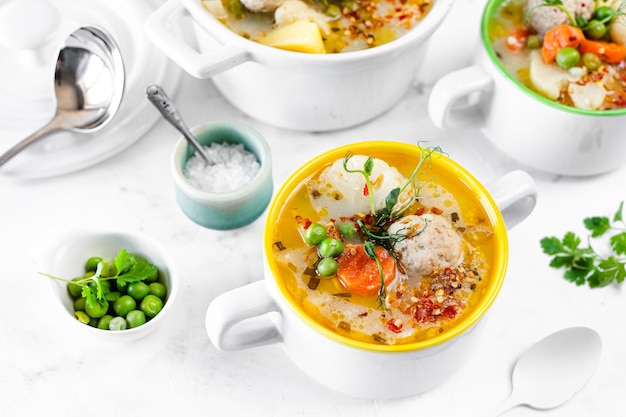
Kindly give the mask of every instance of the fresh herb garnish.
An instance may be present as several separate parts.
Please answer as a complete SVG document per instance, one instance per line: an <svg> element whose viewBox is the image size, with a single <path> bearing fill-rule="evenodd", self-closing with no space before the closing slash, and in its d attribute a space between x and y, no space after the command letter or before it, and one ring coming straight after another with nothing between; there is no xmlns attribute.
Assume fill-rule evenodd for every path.
<svg viewBox="0 0 626 417"><path fill-rule="evenodd" d="M426 148L420 148L420 158L413 171L402 187L397 187L391 190L386 197L384 207L377 213L375 205L375 197L371 177L374 165L373 157L368 157L364 164L362 169L348 169L348 163L352 154L348 154L344 157L343 165L345 172L362 174L365 180L364 193L369 199L371 214L374 220L368 225L361 219L355 219L364 240L364 250L369 257L376 261L381 281L381 285L378 295L380 307L385 310L386 291L382 266L380 260L374 251L376 246L382 246L395 258L393 247L395 243L420 233L424 230L404 232L404 229L390 235L387 231L387 226L399 218L418 200L420 191L432 178L420 182L420 175L430 163L433 153L443 153L440 147ZM409 187L411 187L411 197L398 205L400 195ZM426 221L424 227L428 226Z"/></svg>
<svg viewBox="0 0 626 417"><path fill-rule="evenodd" d="M602 216L587 217L583 220L583 224L590 233L586 246L581 246L582 242L581 238L571 231L566 233L562 240L555 237L545 237L540 242L543 252L553 257L549 265L556 269L565 268L564 278L580 286L586 284L591 288L603 287L615 283L621 284L626 276L626 224L623 218L623 200L612 219ZM605 257L597 253L591 244L591 239L605 236L607 232L613 232L609 238L609 243L612 254Z"/></svg>
<svg viewBox="0 0 626 417"><path fill-rule="evenodd" d="M378 268L381 284L379 289L378 294L379 307L384 311L386 310L385 303L386 295L386 291L384 279L384 275L381 263L379 258L375 251L375 245L370 241L366 241L364 244L364 250L368 257L372 259L376 262Z"/></svg>
<svg viewBox="0 0 626 417"><path fill-rule="evenodd" d="M78 279L70 280L43 273L40 274L53 279L65 282L69 284L80 286L83 297L88 298L92 301L113 301L114 298L109 294L107 287L102 285L103 281L115 279L117 284L118 288L122 288L131 283L142 281L158 272L158 268L149 262L144 258L127 252L127 249L121 249L114 260L115 270L115 274L108 276L103 276L104 265L111 260L104 260L98 263L96 270L93 275ZM93 288L89 285L93 283Z"/></svg>

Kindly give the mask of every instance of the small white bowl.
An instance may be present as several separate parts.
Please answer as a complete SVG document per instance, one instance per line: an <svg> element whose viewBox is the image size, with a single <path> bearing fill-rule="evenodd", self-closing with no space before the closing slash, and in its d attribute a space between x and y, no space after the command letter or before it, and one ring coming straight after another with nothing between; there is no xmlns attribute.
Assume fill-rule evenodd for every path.
<svg viewBox="0 0 626 417"><path fill-rule="evenodd" d="M273 186L271 152L269 146L261 134L246 124L237 122L210 122L195 127L190 130L202 146L209 146L213 143L227 143L235 145L243 145L245 150L254 154L260 165L259 171L252 180L241 188L229 192L219 193L205 191L193 185L185 176L184 171L188 159L196 152L183 137L179 138L172 155L171 164L171 170L175 185L177 203L185 215L194 222L204 227L216 230L229 230L239 228L250 224L264 213L271 199L273 192Z"/></svg>
<svg viewBox="0 0 626 417"><path fill-rule="evenodd" d="M159 281L165 285L167 292L162 310L153 318L141 326L118 331L104 330L81 323L74 314L74 302L68 291L66 282L48 279L54 301L62 308L62 318L66 319L62 324L70 326L87 337L97 337L114 342L135 340L146 335L162 324L173 304L176 297L179 280L173 261L164 248L154 239L144 234L125 232L115 232L59 229L50 231L43 236L35 246L31 254L38 266L38 272L68 279L83 275L85 262L91 257L115 258L120 249L125 249L130 253L140 255L159 268Z"/></svg>

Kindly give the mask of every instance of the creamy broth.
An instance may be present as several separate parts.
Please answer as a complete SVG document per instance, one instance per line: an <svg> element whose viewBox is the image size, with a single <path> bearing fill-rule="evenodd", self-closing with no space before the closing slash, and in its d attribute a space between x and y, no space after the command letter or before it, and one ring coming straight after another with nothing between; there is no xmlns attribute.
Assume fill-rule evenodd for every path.
<svg viewBox="0 0 626 417"><path fill-rule="evenodd" d="M564 105L585 110L614 110L626 107L626 3L622 0L569 0L563 3L576 23L572 22L565 13L541 0L503 0L490 18L488 28L489 42L506 71L530 89L547 98ZM603 17L605 13L612 13L613 17Z"/></svg>
<svg viewBox="0 0 626 417"><path fill-rule="evenodd" d="M203 0L202 5L225 25L238 34L250 40L278 48L301 52L318 53L335 53L361 50L385 44L405 34L426 15L432 6L432 0L356 0L333 1L310 0L306 1L292 0ZM253 7L263 7L262 11L251 10L246 7L246 3ZM263 1L272 3L267 7Z"/></svg>
<svg viewBox="0 0 626 417"><path fill-rule="evenodd" d="M342 240L345 246L343 256L363 240L363 233L347 240L339 231L341 223L363 218L367 225L368 213L361 212L337 218L328 215L325 209L319 210L319 204L312 204L312 200L319 198L319 179L325 169L329 169L330 163L304 181L287 199L280 212L274 231L273 255L277 262L280 280L294 303L316 321L332 331L355 340L380 344L404 344L426 340L449 330L470 314L489 287L493 265L495 238L491 221L481 203L465 184L434 164L425 164L426 168L420 175L417 183L426 185L419 192L419 199L395 222L410 218L431 219L424 228L435 227L435 218L450 226L448 230L462 242L461 257L425 275L409 277L409 272L405 270L406 258L396 259L395 280L387 286L382 307L380 293L364 294L349 290L336 275L321 279L315 271L315 266L320 257L318 248L306 242L303 234L312 223L324 224L332 236ZM375 165L384 160L392 169L396 168L404 178L409 178L418 161L384 152L378 152L373 156ZM350 198L344 191L335 202L339 205ZM385 168L381 177L396 175ZM359 188L363 189L366 180L361 176L362 183ZM438 153L429 158L439 158ZM395 259L399 255L391 251Z"/></svg>

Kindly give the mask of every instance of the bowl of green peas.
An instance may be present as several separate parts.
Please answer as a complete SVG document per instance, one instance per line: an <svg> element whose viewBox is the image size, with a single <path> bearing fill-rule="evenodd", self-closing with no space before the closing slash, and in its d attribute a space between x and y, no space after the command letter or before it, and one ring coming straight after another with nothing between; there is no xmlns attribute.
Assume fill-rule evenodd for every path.
<svg viewBox="0 0 626 417"><path fill-rule="evenodd" d="M75 329L115 341L135 340L148 334L162 322L171 308L177 292L178 278L174 264L166 250L153 238L141 233L123 232L104 232L85 230L64 230L49 231L36 245L32 254L39 268L38 273L47 278L55 299L61 307L60 312Z"/></svg>

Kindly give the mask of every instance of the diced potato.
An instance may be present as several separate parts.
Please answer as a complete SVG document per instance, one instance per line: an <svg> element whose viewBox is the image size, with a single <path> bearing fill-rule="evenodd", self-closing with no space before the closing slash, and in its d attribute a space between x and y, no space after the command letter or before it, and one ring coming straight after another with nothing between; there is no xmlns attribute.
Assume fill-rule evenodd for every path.
<svg viewBox="0 0 626 417"><path fill-rule="evenodd" d="M584 85L574 84L570 84L568 91L575 107L582 109L593 110L598 110L602 105L606 96L606 92L604 88L595 83L588 83Z"/></svg>
<svg viewBox="0 0 626 417"><path fill-rule="evenodd" d="M581 77L573 75L568 71L561 68L555 63L548 64L544 62L543 58L538 50L532 50L530 58L530 80L535 89L541 94L555 101L559 97L562 90L566 89L569 82L576 81Z"/></svg>
<svg viewBox="0 0 626 417"><path fill-rule="evenodd" d="M278 28L267 35L262 41L266 45L282 49L299 52L316 53L326 53L319 27L316 23L306 20L300 20Z"/></svg>

